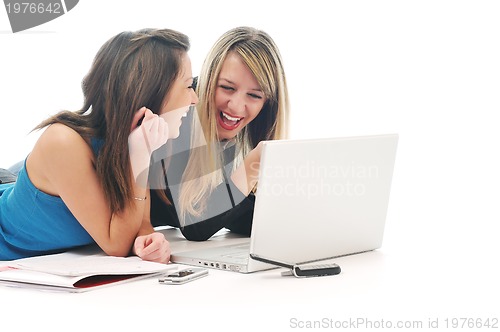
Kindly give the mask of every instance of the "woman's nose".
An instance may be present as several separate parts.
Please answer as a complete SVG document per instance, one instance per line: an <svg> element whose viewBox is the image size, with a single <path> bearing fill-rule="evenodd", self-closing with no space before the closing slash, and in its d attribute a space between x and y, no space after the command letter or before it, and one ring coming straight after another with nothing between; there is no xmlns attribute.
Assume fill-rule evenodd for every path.
<svg viewBox="0 0 500 332"><path fill-rule="evenodd" d="M199 101L198 97L195 91L194 90L193 88L192 93L191 104L194 105L198 103Z"/></svg>
<svg viewBox="0 0 500 332"><path fill-rule="evenodd" d="M236 93L231 96L228 103L228 107L233 115L243 115L245 108L245 104L244 97L239 94Z"/></svg>

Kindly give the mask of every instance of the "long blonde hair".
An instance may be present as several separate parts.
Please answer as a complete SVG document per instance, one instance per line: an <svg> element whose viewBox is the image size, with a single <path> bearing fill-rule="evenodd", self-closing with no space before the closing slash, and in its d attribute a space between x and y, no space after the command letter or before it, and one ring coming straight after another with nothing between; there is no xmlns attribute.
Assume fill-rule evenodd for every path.
<svg viewBox="0 0 500 332"><path fill-rule="evenodd" d="M217 118L215 100L215 92L218 85L218 79L224 61L229 53L237 54L248 67L257 80L266 97L266 101L258 116L244 128L240 132L234 140L238 157L234 164L234 169L240 164L245 156L263 140L272 140L286 138L289 118L289 102L287 84L281 56L277 46L270 36L266 32L250 27L238 27L228 31L218 39L209 52L202 66L197 90L199 101L197 105L199 124L193 124L191 146L196 147L207 144L207 149L196 148L192 150L183 178L180 193L178 211L181 225L185 225L186 213L198 217L207 209L206 202L209 195L223 181L223 175L221 169L224 165L222 153L217 149L219 139L217 131Z"/></svg>

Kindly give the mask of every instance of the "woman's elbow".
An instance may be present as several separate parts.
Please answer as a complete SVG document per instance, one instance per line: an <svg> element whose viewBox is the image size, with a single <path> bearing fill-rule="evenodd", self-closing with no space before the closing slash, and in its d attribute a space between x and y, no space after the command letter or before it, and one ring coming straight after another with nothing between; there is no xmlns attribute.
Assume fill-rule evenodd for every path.
<svg viewBox="0 0 500 332"><path fill-rule="evenodd" d="M108 256L121 257L126 257L130 255L131 253L131 246L116 246L110 245L112 246L102 247L101 248Z"/></svg>

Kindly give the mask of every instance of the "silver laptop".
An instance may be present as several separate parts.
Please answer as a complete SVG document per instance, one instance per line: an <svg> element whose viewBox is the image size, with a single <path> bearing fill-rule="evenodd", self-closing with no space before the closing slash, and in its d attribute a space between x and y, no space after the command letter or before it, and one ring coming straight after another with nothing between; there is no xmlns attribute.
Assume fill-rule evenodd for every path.
<svg viewBox="0 0 500 332"><path fill-rule="evenodd" d="M263 146L251 236L238 243L225 246L219 242L213 242L215 246L191 251L174 252L171 258L173 262L248 273L273 268L277 266L251 259L250 255L288 264L300 264L379 249L382 244L398 138L397 134L318 139L266 141Z"/></svg>

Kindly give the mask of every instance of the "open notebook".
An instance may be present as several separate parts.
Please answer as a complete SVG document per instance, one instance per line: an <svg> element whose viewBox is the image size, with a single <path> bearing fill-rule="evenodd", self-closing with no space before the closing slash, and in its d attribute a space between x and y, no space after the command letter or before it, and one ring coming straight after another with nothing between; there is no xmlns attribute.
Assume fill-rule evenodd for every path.
<svg viewBox="0 0 500 332"><path fill-rule="evenodd" d="M117 257L109 256L96 246L91 246L59 254L47 255L0 262L0 284L10 286L74 292L82 292L110 285L156 276L176 268L175 266L145 261L136 256L130 257Z"/></svg>

